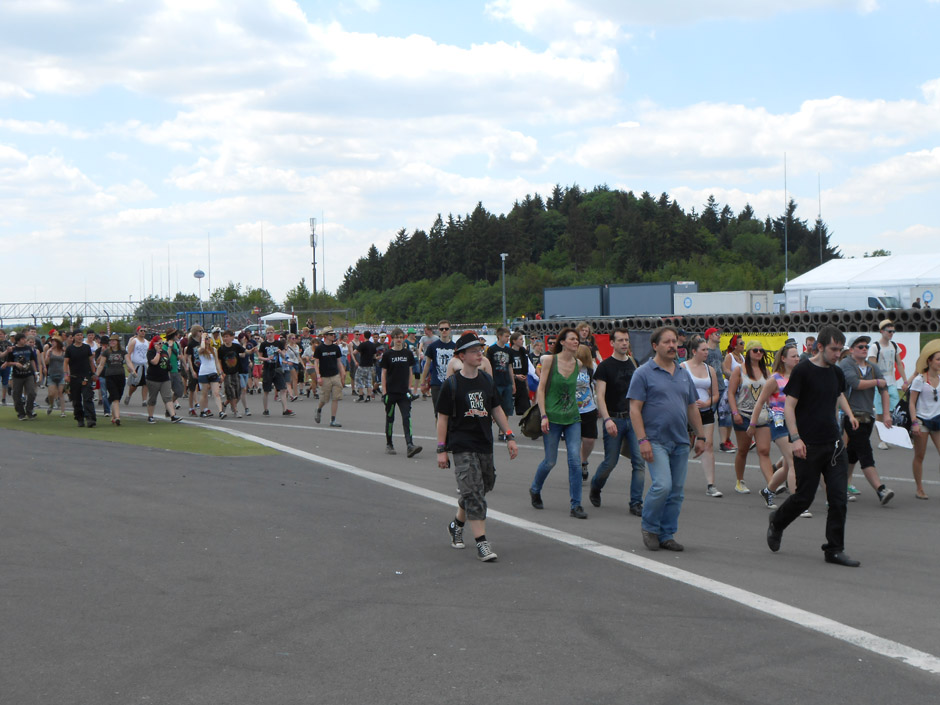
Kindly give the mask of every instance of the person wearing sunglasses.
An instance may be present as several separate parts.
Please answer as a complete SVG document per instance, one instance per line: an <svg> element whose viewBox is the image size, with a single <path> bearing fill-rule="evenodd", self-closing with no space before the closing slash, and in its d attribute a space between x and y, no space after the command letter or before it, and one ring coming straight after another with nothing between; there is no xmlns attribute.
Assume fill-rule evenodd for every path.
<svg viewBox="0 0 940 705"><path fill-rule="evenodd" d="M455 343L452 339L450 323L446 320L441 320L438 325L439 340L430 344L425 351L426 362L420 378L419 385L425 394L430 392L435 412L435 418L437 418L437 404L440 393L440 389L446 378L448 365L454 355Z"/></svg>
<svg viewBox="0 0 940 705"><path fill-rule="evenodd" d="M923 462L926 451L928 437L940 452L940 340L932 340L926 344L918 359L915 370L916 375L910 385L909 411L912 422L912 439L914 447L914 457L912 463L912 472L915 483L915 496L919 499L929 499L923 487Z"/></svg>
<svg viewBox="0 0 940 705"><path fill-rule="evenodd" d="M878 324L882 336L870 346L868 359L870 363L877 365L884 375L888 384L887 388L889 400L888 414L896 407L899 401L899 393L896 380L901 380L902 388L907 389L909 385L900 348L893 340L896 329L893 321L887 319ZM877 416L881 416L883 412L881 395L875 395L875 412ZM887 444L880 442L878 448L884 450L888 448Z"/></svg>
<svg viewBox="0 0 940 705"><path fill-rule="evenodd" d="M850 345L849 355L839 363L846 380L846 396L854 415L858 420L858 426L855 430L846 422L843 427L847 437L848 469L848 483L851 483L855 462L860 463L864 475L875 491L882 505L886 505L894 496L894 492L884 486L876 469L870 439L876 418L873 414L875 396L880 396L883 412L880 419L890 429L892 422L886 381L879 367L868 360L871 336L862 335L855 338ZM847 499L855 502L855 496L850 494Z"/></svg>
<svg viewBox="0 0 940 705"><path fill-rule="evenodd" d="M728 393L728 402L732 412L732 416L737 443L737 452L735 458L736 483L733 490L740 494L749 494L750 490L744 482L744 473L752 439L748 434L749 427L754 426L753 434L756 445L760 468L766 483L770 484L773 474L773 468L770 459L771 434L769 425L770 415L768 410L764 409L754 416L757 401L770 375L766 362L765 351L760 341L752 340L745 347L743 363L734 369L729 380ZM774 508L773 496L765 497L768 508Z"/></svg>

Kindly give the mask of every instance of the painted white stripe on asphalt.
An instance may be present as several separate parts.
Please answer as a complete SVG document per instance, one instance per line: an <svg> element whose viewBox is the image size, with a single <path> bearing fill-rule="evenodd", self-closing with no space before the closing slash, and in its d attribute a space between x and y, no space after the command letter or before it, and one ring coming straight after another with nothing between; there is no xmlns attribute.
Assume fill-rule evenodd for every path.
<svg viewBox="0 0 940 705"><path fill-rule="evenodd" d="M380 437L384 438L384 432L369 431L354 429L325 427L284 423L246 420L239 419L235 423L242 424L249 424L295 430L313 431L320 430L331 433L345 433ZM543 451L543 446L520 442L523 438L517 438L517 444L520 449ZM913 483L913 477L896 477L882 476L882 480ZM217 430L225 430L220 426L210 423L216 419L212 418L199 421L199 425L206 425ZM415 434L414 438L418 440L424 440L436 442L436 437ZM734 467L734 463L715 461L716 467ZM940 480L923 479L923 484L940 485ZM604 452L600 449L596 449L590 454L601 458ZM747 464L746 469L760 470L759 464ZM558 449L560 453L567 453L565 446L561 444ZM689 458L690 462L701 463L701 459Z"/></svg>
<svg viewBox="0 0 940 705"><path fill-rule="evenodd" d="M487 518L596 554L704 591L754 609L767 616L777 617L877 654L906 663L911 666L933 674L940 674L940 658L897 642L857 629L822 616L749 591L677 568L607 545L498 511L488 511ZM263 438L243 433L235 429L213 426L217 430L347 473L453 507L455 503L455 497L430 490L331 459L300 450Z"/></svg>

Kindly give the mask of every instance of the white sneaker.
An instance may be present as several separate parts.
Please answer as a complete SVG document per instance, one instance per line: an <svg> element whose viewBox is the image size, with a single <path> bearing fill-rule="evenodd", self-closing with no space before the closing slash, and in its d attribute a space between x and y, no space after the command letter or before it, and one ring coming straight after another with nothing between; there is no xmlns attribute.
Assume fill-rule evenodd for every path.
<svg viewBox="0 0 940 705"><path fill-rule="evenodd" d="M811 512L807 510L804 510L799 516L802 518L812 518L812 515L813 516Z"/></svg>
<svg viewBox="0 0 940 705"><path fill-rule="evenodd" d="M723 496L722 492L721 492L713 485L709 485L706 490L705 494L708 496L718 498Z"/></svg>
<svg viewBox="0 0 940 705"><path fill-rule="evenodd" d="M741 494L749 494L750 492L749 488L746 485L744 481L737 481L734 488L735 492Z"/></svg>

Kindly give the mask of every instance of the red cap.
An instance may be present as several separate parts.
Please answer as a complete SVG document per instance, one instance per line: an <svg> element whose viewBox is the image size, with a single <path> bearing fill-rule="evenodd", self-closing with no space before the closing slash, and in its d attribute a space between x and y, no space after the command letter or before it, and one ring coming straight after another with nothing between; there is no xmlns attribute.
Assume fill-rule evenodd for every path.
<svg viewBox="0 0 940 705"><path fill-rule="evenodd" d="M707 340L712 334L721 332L720 331L720 329L716 327L711 327L705 331L705 339Z"/></svg>

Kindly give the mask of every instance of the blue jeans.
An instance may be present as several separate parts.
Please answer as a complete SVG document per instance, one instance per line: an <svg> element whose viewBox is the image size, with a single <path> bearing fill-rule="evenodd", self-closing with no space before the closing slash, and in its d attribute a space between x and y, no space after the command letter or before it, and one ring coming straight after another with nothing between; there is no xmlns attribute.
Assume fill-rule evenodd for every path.
<svg viewBox="0 0 940 705"><path fill-rule="evenodd" d="M642 516L642 529L658 536L661 543L673 538L677 530L678 517L684 497L684 484L687 473L687 466L690 447L687 443L678 444L673 442L651 442L653 459L649 466L651 485L644 502Z"/></svg>
<svg viewBox="0 0 940 705"><path fill-rule="evenodd" d="M542 435L545 457L538 467L530 490L535 493L540 493L548 474L557 462L558 448L562 434L564 431L567 454L571 508L581 505L582 495L582 484L580 459L581 437L580 421L569 425L549 423L549 432Z"/></svg>
<svg viewBox="0 0 940 705"><path fill-rule="evenodd" d="M630 446L632 471L629 503L631 507L642 503L645 478L646 464L641 455L636 435L633 430L629 417L621 418L612 417L611 419L616 425L617 437L609 436L604 423L603 443L604 451L604 459L598 466L594 476L591 481L592 488L598 491L603 489L610 474L619 461L621 445L625 437Z"/></svg>

